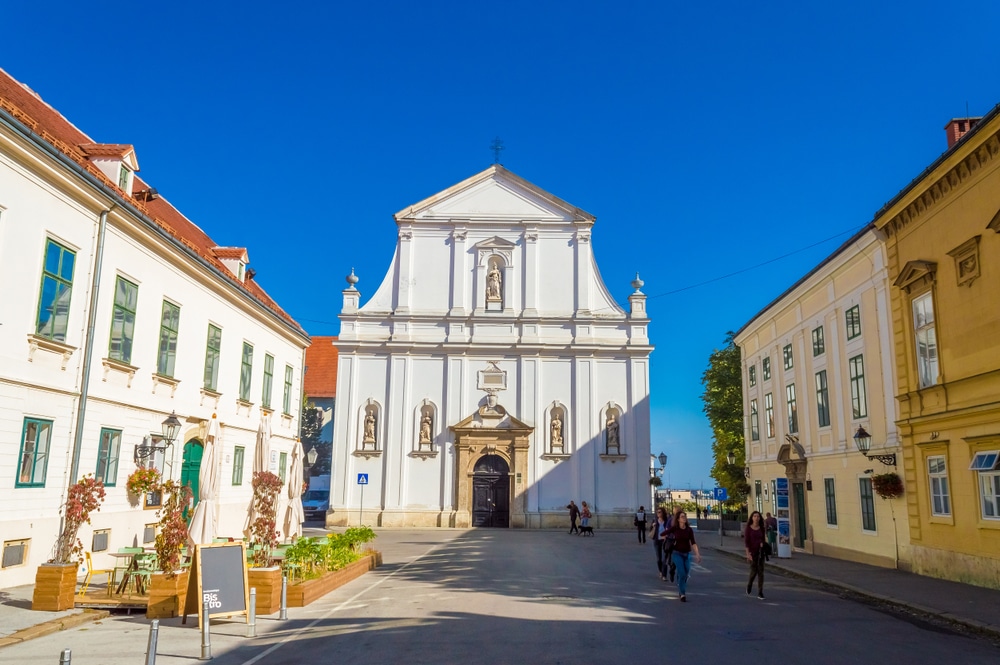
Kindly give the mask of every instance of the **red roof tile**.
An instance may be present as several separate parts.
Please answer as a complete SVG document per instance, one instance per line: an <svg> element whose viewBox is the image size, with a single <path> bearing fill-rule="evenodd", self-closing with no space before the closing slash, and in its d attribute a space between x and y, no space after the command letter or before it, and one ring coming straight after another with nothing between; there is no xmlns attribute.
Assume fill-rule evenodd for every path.
<svg viewBox="0 0 1000 665"><path fill-rule="evenodd" d="M211 249L219 245L162 197L147 201L132 196L123 191L88 160L84 146L91 147L97 144L54 109L43 101L36 93L0 68L0 106L27 127L130 203L135 208L155 221L160 227L219 271L239 288L243 289L299 332L306 333L255 281L248 280L242 283L228 271ZM137 194L150 186L136 176L134 190Z"/></svg>
<svg viewBox="0 0 1000 665"><path fill-rule="evenodd" d="M221 259L234 259L243 260L246 255L247 257L247 252L246 248L236 247L214 247L212 250L215 255L216 256Z"/></svg>
<svg viewBox="0 0 1000 665"><path fill-rule="evenodd" d="M134 151L134 146L126 144L108 144L86 143L79 146L87 156L104 156L123 157L130 152Z"/></svg>
<svg viewBox="0 0 1000 665"><path fill-rule="evenodd" d="M312 345L306 349L306 371L304 381L304 392L307 398L315 398L336 397L337 367L338 352L332 342L338 338L330 336L313 336Z"/></svg>

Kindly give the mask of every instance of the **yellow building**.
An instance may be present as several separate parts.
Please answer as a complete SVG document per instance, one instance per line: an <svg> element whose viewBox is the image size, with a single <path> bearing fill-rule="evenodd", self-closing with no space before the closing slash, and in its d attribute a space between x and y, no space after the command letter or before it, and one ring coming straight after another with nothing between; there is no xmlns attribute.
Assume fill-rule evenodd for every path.
<svg viewBox="0 0 1000 665"><path fill-rule="evenodd" d="M893 342L889 316L889 285L885 249L872 226L868 225L746 323L734 338L742 353L746 452L750 508L781 516L775 497L776 478L788 478L791 542L795 550L907 570L909 557L905 499L880 499L873 490L872 475L893 470L892 466L859 454L853 437L860 426L872 435L871 456L899 454L893 379Z"/></svg>
<svg viewBox="0 0 1000 665"><path fill-rule="evenodd" d="M884 239L892 285L890 293L899 407L898 425L902 444L911 555L913 571L1000 589L1000 373L1000 185L1000 105L983 118L954 120L947 126L950 148L876 215L874 224Z"/></svg>

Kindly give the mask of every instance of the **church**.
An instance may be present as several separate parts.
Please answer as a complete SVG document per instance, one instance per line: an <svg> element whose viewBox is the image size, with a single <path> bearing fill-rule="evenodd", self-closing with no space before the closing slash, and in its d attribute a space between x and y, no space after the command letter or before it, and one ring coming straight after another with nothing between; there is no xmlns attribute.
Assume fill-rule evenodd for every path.
<svg viewBox="0 0 1000 665"><path fill-rule="evenodd" d="M595 217L543 190L497 164L396 214L397 242L388 271L375 293L364 304L353 269L343 294L340 335L334 341L338 354L329 526L568 528L567 503L589 503L597 528L631 528L633 511L649 500L650 421L648 320L642 282L636 274L626 312L611 296L598 271L591 243Z"/></svg>

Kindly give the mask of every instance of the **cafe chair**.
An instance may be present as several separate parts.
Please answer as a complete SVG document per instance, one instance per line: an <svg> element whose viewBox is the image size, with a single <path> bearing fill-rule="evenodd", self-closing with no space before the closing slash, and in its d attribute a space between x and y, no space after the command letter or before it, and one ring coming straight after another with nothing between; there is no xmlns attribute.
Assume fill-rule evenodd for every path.
<svg viewBox="0 0 1000 665"><path fill-rule="evenodd" d="M128 577L129 586L139 595L143 595L148 587L151 579L151 574L156 570L157 562L156 555L151 553L141 553L136 555L136 566L128 571Z"/></svg>
<svg viewBox="0 0 1000 665"><path fill-rule="evenodd" d="M107 588L109 596L114 585L115 573L115 569L95 569L93 563L91 551L85 551L86 576L80 589L78 595L83 596L85 595L92 579L94 575L98 575L103 574L107 575Z"/></svg>

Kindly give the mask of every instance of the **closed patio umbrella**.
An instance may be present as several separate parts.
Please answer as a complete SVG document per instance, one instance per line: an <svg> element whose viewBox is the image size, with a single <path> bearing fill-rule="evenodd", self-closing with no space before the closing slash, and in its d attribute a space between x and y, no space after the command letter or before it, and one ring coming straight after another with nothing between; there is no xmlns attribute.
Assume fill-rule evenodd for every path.
<svg viewBox="0 0 1000 665"><path fill-rule="evenodd" d="M270 431L269 424L265 416L262 414L257 434L256 441L253 468L253 474L269 470L270 442ZM244 533L248 540L251 536L251 526L256 518L253 495L251 497L247 513L247 521L244 529Z"/></svg>
<svg viewBox="0 0 1000 665"><path fill-rule="evenodd" d="M297 440L292 452L292 461L288 483L288 489L287 494L289 501L286 511L284 530L286 538L296 538L302 536L302 524L304 520L304 513L301 500L303 489L303 464L304 454L301 442Z"/></svg>
<svg viewBox="0 0 1000 665"><path fill-rule="evenodd" d="M216 414L213 415L209 425L199 472L199 501L195 507L189 527L189 543L192 547L196 544L210 544L217 533L216 506L220 482L219 464L221 449L221 431Z"/></svg>

